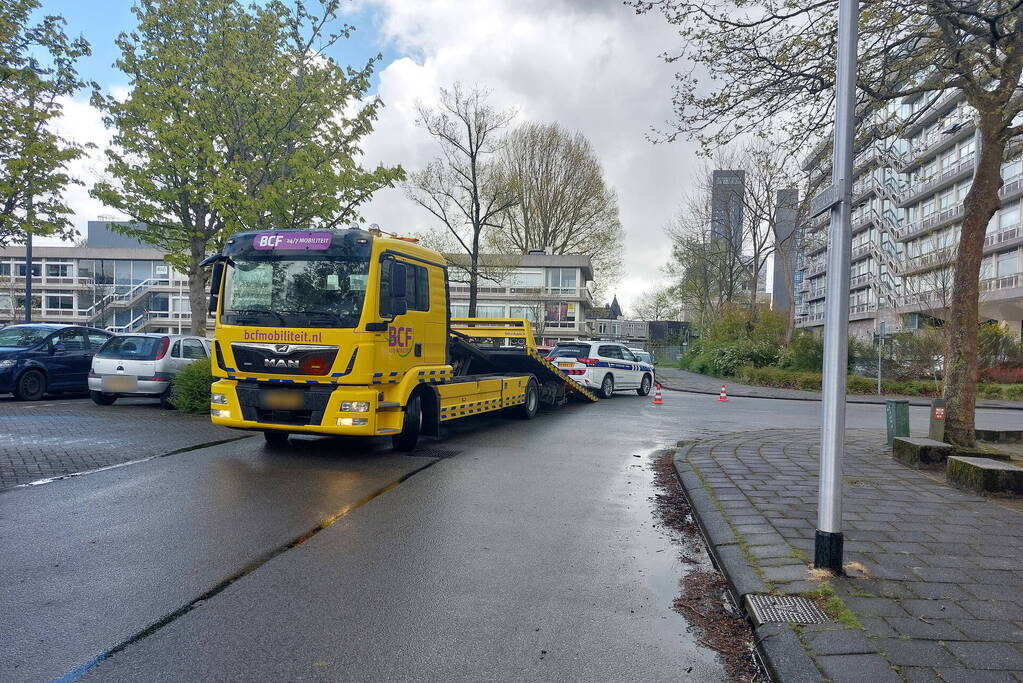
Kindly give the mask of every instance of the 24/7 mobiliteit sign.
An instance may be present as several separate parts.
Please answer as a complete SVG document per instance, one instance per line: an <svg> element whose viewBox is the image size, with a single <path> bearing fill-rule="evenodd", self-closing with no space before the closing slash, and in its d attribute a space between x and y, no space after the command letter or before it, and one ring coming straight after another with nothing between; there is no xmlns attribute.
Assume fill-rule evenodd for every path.
<svg viewBox="0 0 1023 683"><path fill-rule="evenodd" d="M253 237L253 248L257 250L325 250L330 248L332 240L332 233L326 232L288 232L284 233L259 233Z"/></svg>

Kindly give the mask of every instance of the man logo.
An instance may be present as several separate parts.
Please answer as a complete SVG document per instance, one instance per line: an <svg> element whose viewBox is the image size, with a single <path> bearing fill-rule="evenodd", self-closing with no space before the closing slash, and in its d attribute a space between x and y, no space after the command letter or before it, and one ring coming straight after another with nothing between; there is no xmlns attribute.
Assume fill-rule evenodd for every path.
<svg viewBox="0 0 1023 683"><path fill-rule="evenodd" d="M298 370L300 368L300 364L298 360L274 359L264 359L264 365L266 368L273 369L281 368Z"/></svg>
<svg viewBox="0 0 1023 683"><path fill-rule="evenodd" d="M290 346L287 344L278 344L274 346L277 353L288 353Z"/></svg>

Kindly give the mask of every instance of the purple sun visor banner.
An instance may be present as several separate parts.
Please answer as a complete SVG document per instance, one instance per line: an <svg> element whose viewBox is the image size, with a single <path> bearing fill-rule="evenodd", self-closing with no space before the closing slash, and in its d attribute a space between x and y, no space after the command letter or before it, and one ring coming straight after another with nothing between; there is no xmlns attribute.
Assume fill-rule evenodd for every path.
<svg viewBox="0 0 1023 683"><path fill-rule="evenodd" d="M257 250L325 250L330 248L332 241L332 232L287 232L285 233L257 233L253 239L253 248Z"/></svg>

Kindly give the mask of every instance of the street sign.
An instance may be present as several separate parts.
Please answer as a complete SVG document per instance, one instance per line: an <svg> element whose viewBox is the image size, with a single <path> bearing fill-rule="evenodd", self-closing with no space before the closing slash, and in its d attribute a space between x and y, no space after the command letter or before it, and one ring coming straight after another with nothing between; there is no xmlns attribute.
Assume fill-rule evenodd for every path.
<svg viewBox="0 0 1023 683"><path fill-rule="evenodd" d="M812 218L829 210L840 201L840 195L838 186L833 184L814 197L811 201L810 206L810 217Z"/></svg>

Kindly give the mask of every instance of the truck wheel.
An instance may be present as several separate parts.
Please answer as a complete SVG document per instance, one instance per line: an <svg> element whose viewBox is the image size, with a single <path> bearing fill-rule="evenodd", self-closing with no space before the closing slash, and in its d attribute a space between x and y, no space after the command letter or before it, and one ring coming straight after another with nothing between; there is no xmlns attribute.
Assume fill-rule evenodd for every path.
<svg viewBox="0 0 1023 683"><path fill-rule="evenodd" d="M529 420L536 416L539 408L539 392L537 384L534 379L530 379L527 384L525 393L524 402L517 410L518 416L522 419Z"/></svg>
<svg viewBox="0 0 1023 683"><path fill-rule="evenodd" d="M99 391L90 391L90 397L95 404L102 406L108 406L113 404L116 400L116 396L108 394L105 394Z"/></svg>
<svg viewBox="0 0 1023 683"><path fill-rule="evenodd" d="M267 444L271 446L283 446L287 444L289 436L288 432L273 430L266 430L264 433L264 437Z"/></svg>
<svg viewBox="0 0 1023 683"><path fill-rule="evenodd" d="M608 399L612 397L614 392L614 383L612 375L609 373L604 376L599 392L601 398Z"/></svg>
<svg viewBox="0 0 1023 683"><path fill-rule="evenodd" d="M392 445L395 450L407 452L415 449L422 426L422 414L421 399L419 395L413 395L405 406L402 430L399 434L392 436Z"/></svg>
<svg viewBox="0 0 1023 683"><path fill-rule="evenodd" d="M16 383L13 394L18 400L35 401L42 399L46 391L46 379L42 372L32 369L23 373Z"/></svg>
<svg viewBox="0 0 1023 683"><path fill-rule="evenodd" d="M648 374L644 374L640 386L637 390L637 394L640 396L647 396L650 392L652 385L652 377Z"/></svg>

